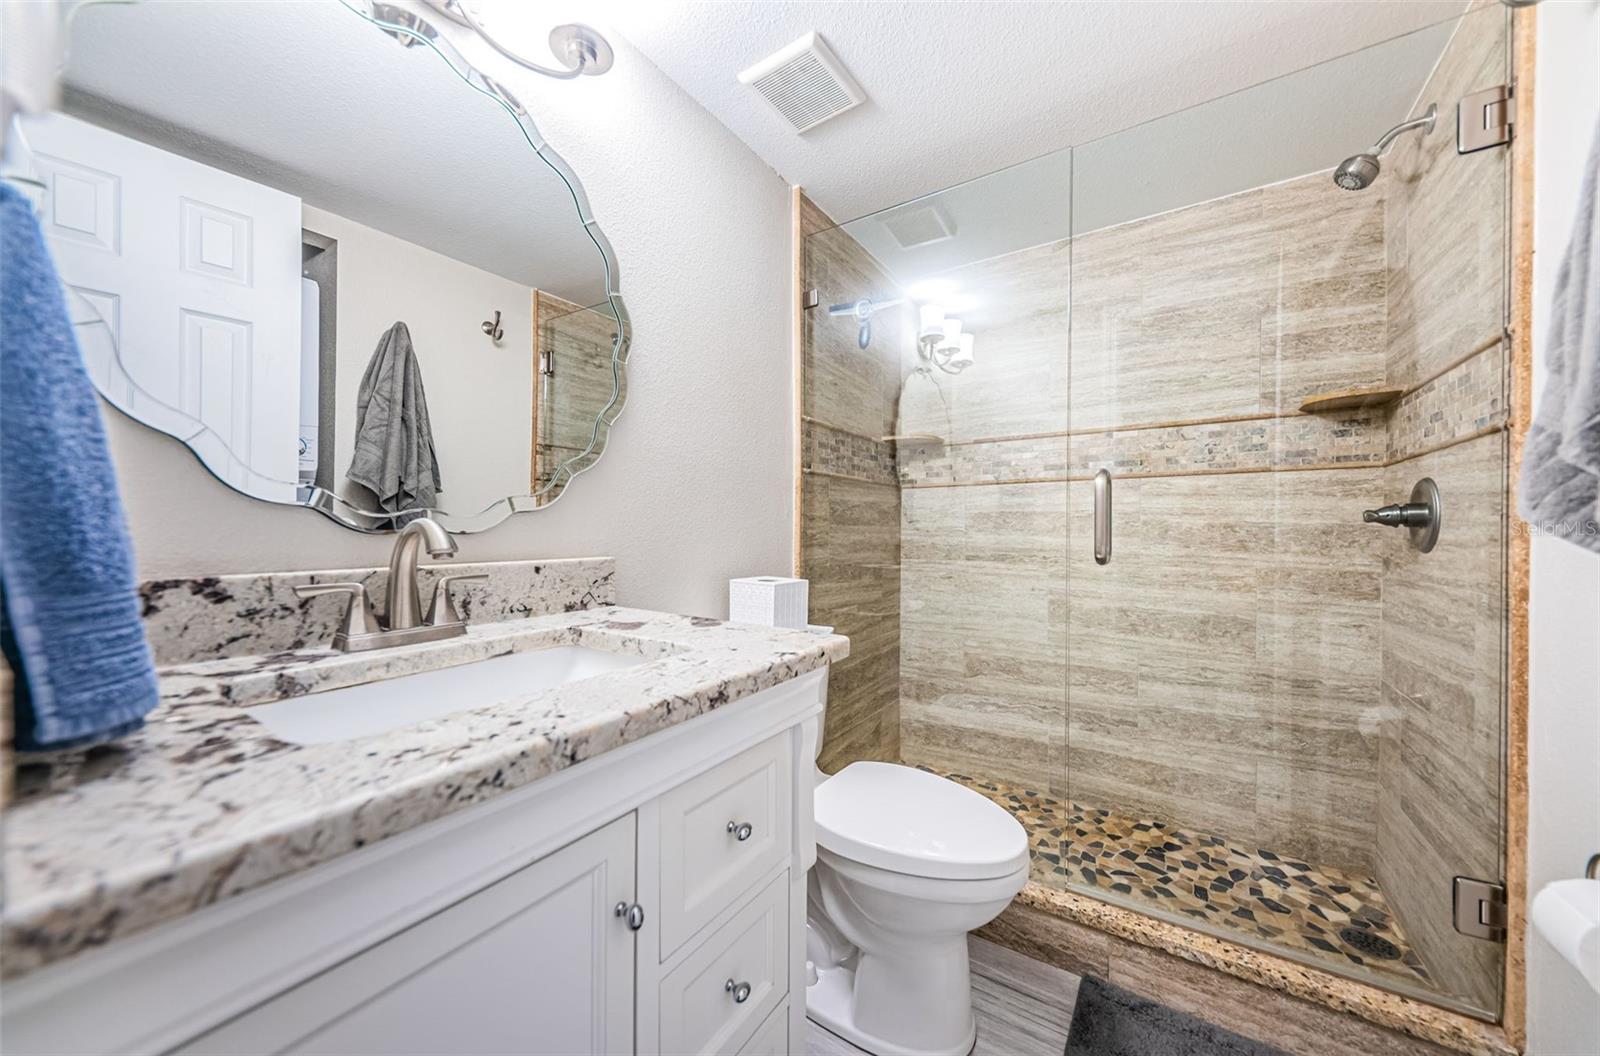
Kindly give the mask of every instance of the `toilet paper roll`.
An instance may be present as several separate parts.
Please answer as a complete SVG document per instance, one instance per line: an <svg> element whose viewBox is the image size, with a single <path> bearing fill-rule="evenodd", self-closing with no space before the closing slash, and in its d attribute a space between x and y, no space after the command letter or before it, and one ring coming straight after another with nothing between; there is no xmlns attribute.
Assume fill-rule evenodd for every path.
<svg viewBox="0 0 1600 1056"><path fill-rule="evenodd" d="M1539 891L1533 902L1531 916L1537 932L1581 973L1592 989L1600 993L1600 880L1570 879L1548 884Z"/></svg>

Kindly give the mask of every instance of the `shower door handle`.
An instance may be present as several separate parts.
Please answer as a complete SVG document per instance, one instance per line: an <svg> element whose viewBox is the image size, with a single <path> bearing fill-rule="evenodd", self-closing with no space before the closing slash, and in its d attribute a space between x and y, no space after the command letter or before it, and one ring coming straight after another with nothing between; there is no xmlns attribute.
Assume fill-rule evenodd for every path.
<svg viewBox="0 0 1600 1056"><path fill-rule="evenodd" d="M1094 506L1093 513L1093 537L1094 559L1098 565L1108 565L1112 554L1112 479L1108 470L1102 469L1095 474L1093 481Z"/></svg>

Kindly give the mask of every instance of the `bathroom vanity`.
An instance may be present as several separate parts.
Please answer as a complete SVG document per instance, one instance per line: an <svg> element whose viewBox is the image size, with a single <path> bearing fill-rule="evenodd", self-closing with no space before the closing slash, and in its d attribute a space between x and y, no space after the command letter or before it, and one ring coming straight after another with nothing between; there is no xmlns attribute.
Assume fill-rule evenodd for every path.
<svg viewBox="0 0 1600 1056"><path fill-rule="evenodd" d="M479 618L522 603L495 598L528 574L577 580L587 608L473 624L460 638L361 654L270 647L325 628L329 599L292 607L323 623L260 632L255 652L164 667L162 706L125 745L26 773L22 799L7 816L4 1042L8 1052L364 1053L510 1052L783 1053L803 1045L805 874L813 859L811 778L830 662L847 654L847 640L610 606L609 573L570 575L581 562L441 567L491 570ZM346 572L256 584L158 585L152 639L164 615L201 650L239 634L236 613L269 611L296 586ZM207 593L228 598L212 621L195 616Z"/></svg>

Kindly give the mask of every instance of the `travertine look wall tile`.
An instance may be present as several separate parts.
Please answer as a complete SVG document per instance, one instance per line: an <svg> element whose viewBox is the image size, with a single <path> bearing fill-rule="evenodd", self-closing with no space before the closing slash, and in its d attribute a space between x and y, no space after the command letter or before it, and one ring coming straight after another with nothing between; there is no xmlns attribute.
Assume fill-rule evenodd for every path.
<svg viewBox="0 0 1600 1056"><path fill-rule="evenodd" d="M1233 839L1356 871L1371 870L1377 747L1371 709L1377 698L1378 559L1375 552L1353 564L1348 544L1382 471L1366 470L1116 480L1114 487L1116 541L1110 565L1093 563L1090 484L1073 483L1069 516L1069 792L1078 803L1109 804L1223 832Z"/></svg>
<svg viewBox="0 0 1600 1056"><path fill-rule="evenodd" d="M1507 13L1494 4L1463 17L1421 97L1440 104L1439 128L1427 137L1404 137L1383 165L1399 190L1389 197L1389 382L1411 386L1451 368L1402 399L1391 415L1390 459L1403 459L1384 473L1384 501L1404 501L1416 479L1431 475L1443 492L1445 515L1439 545L1425 556L1410 548L1402 532L1384 532L1382 663L1384 717L1380 751L1377 876L1418 952L1443 990L1490 1010L1498 1008L1502 947L1456 934L1452 923L1451 881L1458 874L1494 880L1503 876L1500 859L1505 630L1503 569L1506 513L1505 436L1499 432L1420 457L1411 456L1505 423L1505 349L1500 342L1459 364L1458 360L1502 334L1507 260L1505 221L1507 151L1502 147L1462 156L1454 150L1454 103L1460 96L1507 80Z"/></svg>
<svg viewBox="0 0 1600 1056"><path fill-rule="evenodd" d="M1383 382L1384 289L1383 188L1376 186L1357 201L1337 190L1324 174L1316 174L1077 237L1073 250L1071 420L1073 429L1292 410L1310 392Z"/></svg>
<svg viewBox="0 0 1600 1056"><path fill-rule="evenodd" d="M829 304L853 303L861 299L886 300L899 296L900 290L878 264L843 228L829 227L806 238L804 250L806 285L819 291L821 306L802 313L803 413L842 429L877 438L893 433L904 357L910 347L914 324L907 305L881 310L872 316L873 334L868 351L858 348L858 321L854 315L829 316Z"/></svg>
<svg viewBox="0 0 1600 1056"><path fill-rule="evenodd" d="M1425 962L1448 990L1492 1009L1498 997L1500 947L1456 934L1451 917L1451 882L1457 874L1495 880L1500 874L1504 622L1505 437L1495 434L1389 468L1385 486L1391 495L1405 495L1418 477L1432 476L1444 496L1446 516L1438 545L1427 556L1413 550L1398 531L1387 539L1382 642L1385 717L1381 750L1378 876Z"/></svg>
<svg viewBox="0 0 1600 1056"><path fill-rule="evenodd" d="M1065 734L1066 666L1062 518L1065 513L1065 486L1057 483L973 488L926 489L903 492L902 657L902 752L907 761L936 767L960 763L1025 784L1048 789Z"/></svg>
<svg viewBox="0 0 1600 1056"><path fill-rule="evenodd" d="M1064 240L955 269L942 276L976 301L972 311L959 313L965 329L975 334L975 357L980 365L955 376L936 373L931 379L944 395L944 400L911 400L903 405L902 432L929 432L953 441L1012 435L1059 427L1066 411L1070 252Z"/></svg>
<svg viewBox="0 0 1600 1056"><path fill-rule="evenodd" d="M810 618L852 638L851 656L833 667L820 765L829 772L857 759L897 759L900 753L900 498L895 482L893 446L880 439L894 432L904 353L910 338L907 306L876 312L869 349L858 347L858 322L853 316L829 317L826 305L898 296L898 289L868 253L802 195L801 221L806 282L820 291L822 306L802 313L803 345L801 376L803 414L818 421L802 422L801 455L803 470L801 486L801 575L810 581Z"/></svg>
<svg viewBox="0 0 1600 1056"><path fill-rule="evenodd" d="M852 639L851 657L834 665L830 678L829 699L820 764L830 772L858 758L894 760L899 755L900 537L898 493L894 487L811 475L802 477L804 575L810 582L810 607L812 622L821 622Z"/></svg>
<svg viewBox="0 0 1600 1056"><path fill-rule="evenodd" d="M1422 94L1418 112L1430 101L1439 104L1438 127L1429 136L1404 135L1383 162L1383 175L1374 188L1387 182L1403 191L1387 198L1388 324L1388 381L1399 386L1413 385L1446 367L1482 342L1502 332L1507 251L1506 218L1508 154L1503 147L1457 156L1455 140L1455 104L1463 95L1508 81L1507 13L1493 5L1464 17Z"/></svg>

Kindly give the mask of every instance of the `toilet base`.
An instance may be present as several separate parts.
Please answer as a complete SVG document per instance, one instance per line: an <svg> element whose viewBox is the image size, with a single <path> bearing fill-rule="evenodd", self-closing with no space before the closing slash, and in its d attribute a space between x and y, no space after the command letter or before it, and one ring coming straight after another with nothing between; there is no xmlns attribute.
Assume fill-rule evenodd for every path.
<svg viewBox="0 0 1600 1056"><path fill-rule="evenodd" d="M964 1040L949 1048L931 1049L907 1049L862 1030L855 1024L853 1015L855 982L855 969L851 966L842 965L828 968L813 967L815 981L806 988L806 1009L808 1018L824 1028L875 1056L968 1056L974 1049L976 1038L976 1023L970 1021Z"/></svg>

